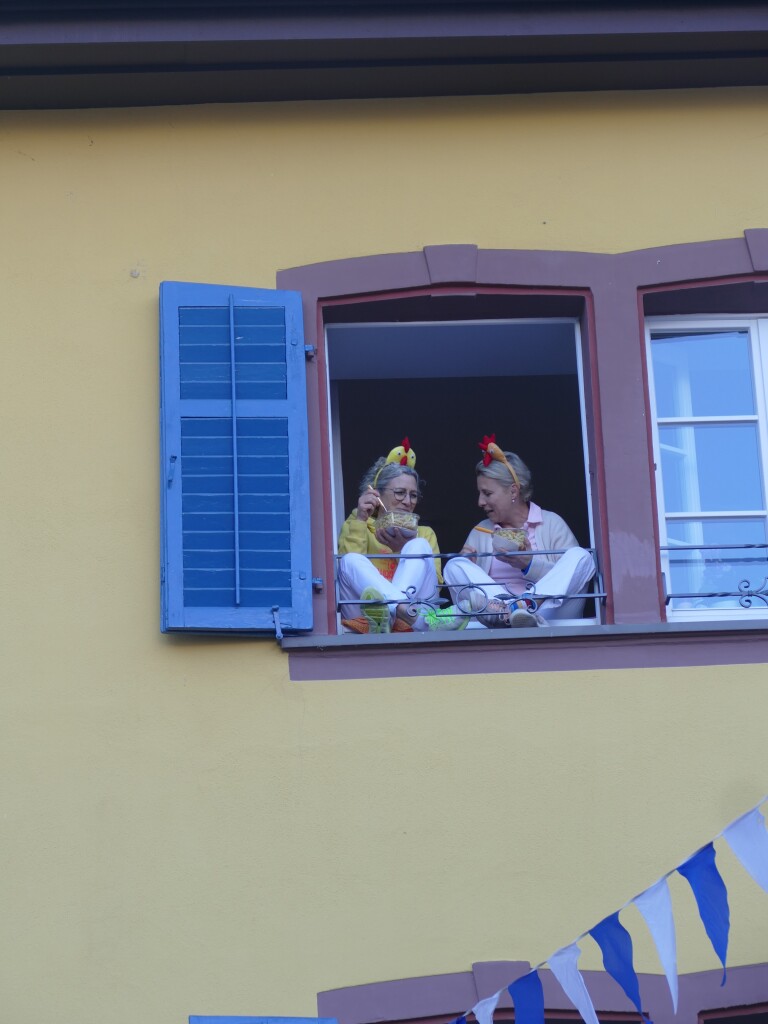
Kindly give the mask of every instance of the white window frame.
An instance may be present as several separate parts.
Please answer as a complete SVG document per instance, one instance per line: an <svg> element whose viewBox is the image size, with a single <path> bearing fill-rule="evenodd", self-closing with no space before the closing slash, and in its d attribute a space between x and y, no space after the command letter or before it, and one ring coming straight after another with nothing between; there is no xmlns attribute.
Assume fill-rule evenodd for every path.
<svg viewBox="0 0 768 1024"><path fill-rule="evenodd" d="M665 549L669 544L667 529L668 514L665 510L659 425L710 423L757 422L759 461L762 477L763 497L766 507L762 509L729 511L728 517L750 519L763 516L768 539L768 317L734 315L650 317L645 320L645 337L657 506L661 566L666 592L672 590L669 554ZM653 332L708 333L748 330L752 363L755 409L754 415L712 417L659 417L657 410L651 336ZM673 608L671 602L667 607L668 621L720 621L768 618L768 605L758 598L753 598L752 608ZM722 517L722 513L697 512L695 517L716 519ZM755 578L750 581L756 590L763 581ZM679 513L682 522L693 513Z"/></svg>

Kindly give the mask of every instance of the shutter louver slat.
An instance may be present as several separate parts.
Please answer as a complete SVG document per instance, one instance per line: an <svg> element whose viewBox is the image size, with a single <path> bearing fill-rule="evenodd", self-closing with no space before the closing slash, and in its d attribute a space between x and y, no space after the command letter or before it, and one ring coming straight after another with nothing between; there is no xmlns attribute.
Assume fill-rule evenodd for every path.
<svg viewBox="0 0 768 1024"><path fill-rule="evenodd" d="M234 530L235 590L234 600L235 606L240 606L240 541L239 508L239 473L237 439L237 394L234 315L234 299L230 294L228 307L229 317L231 408L233 472L231 477L233 492Z"/></svg>

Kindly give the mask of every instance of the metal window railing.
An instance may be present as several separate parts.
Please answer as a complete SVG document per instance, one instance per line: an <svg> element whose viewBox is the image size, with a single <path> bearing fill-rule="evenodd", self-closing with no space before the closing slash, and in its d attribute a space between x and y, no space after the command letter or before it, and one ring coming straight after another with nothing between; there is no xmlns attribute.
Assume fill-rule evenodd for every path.
<svg viewBox="0 0 768 1024"><path fill-rule="evenodd" d="M694 568L702 572L702 583L723 583L720 587L710 586L691 591L667 590L667 574L663 573L665 603L668 607L673 602L689 602L684 608L706 608L706 602L734 600L730 607L748 609L752 607L756 598L768 608L768 576L765 569L760 570L763 580L758 586L754 586L749 578L744 578L734 584L733 579L744 571L736 567L747 565L768 564L768 543L746 543L722 544L678 544L661 546L660 551L667 560L671 572L677 559L672 556L683 553L716 551L720 555L715 558L702 557L690 560L687 570ZM737 552L762 551L762 556L722 558L719 553L729 551Z"/></svg>
<svg viewBox="0 0 768 1024"><path fill-rule="evenodd" d="M470 583L460 586L452 583L449 591L448 585L438 583L433 593L425 597L417 597L414 587L407 588L402 598L385 599L383 603L390 605L405 605L408 613L414 616L429 610L438 610L452 604L458 605L462 615L469 619L483 613L489 599L484 590L485 585ZM584 548L592 557L595 568L589 590L563 594L547 594L552 599L594 601L603 605L607 596L595 548ZM341 600L339 581L339 564L344 556L336 554L334 578L336 607L342 618L348 618L347 609L352 606L379 605L381 601L362 601L359 596ZM371 562L407 559L434 560L438 559L444 564L454 557L464 557L460 553L400 554L384 553L364 555ZM525 552L533 558L564 554L568 549L548 549ZM481 554L478 558L490 560L492 554ZM510 598L517 596L526 597L525 593L519 595L509 594ZM534 584L528 584L528 591L533 590ZM455 592L451 598L450 591Z"/></svg>

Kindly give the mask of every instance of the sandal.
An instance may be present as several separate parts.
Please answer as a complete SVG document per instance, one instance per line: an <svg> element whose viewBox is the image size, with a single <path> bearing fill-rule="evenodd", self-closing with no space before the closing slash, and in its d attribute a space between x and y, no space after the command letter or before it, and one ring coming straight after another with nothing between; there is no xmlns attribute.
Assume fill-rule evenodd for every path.
<svg viewBox="0 0 768 1024"><path fill-rule="evenodd" d="M423 615L423 625L427 631L450 630L461 630L465 628L472 616L453 605L446 608L438 609L430 608Z"/></svg>
<svg viewBox="0 0 768 1024"><path fill-rule="evenodd" d="M342 619L341 623L348 631L362 635L368 634L371 630L369 621L364 615L353 619ZM413 628L401 620L396 619L391 630L394 633L402 633L413 632Z"/></svg>
<svg viewBox="0 0 768 1024"><path fill-rule="evenodd" d="M531 628L539 626L544 620L537 614L537 603L531 598L489 598L481 605L484 595L475 592L470 596L473 601L476 618L488 628Z"/></svg>
<svg viewBox="0 0 768 1024"><path fill-rule="evenodd" d="M511 625L511 617L509 604L506 600L499 598L489 598L486 602L484 608L480 611L476 612L476 616L479 621L488 628L504 628Z"/></svg>
<svg viewBox="0 0 768 1024"><path fill-rule="evenodd" d="M513 608L509 617L509 626L515 628L534 628L543 625L547 625L546 620L536 612L534 607L525 606L521 607Z"/></svg>
<svg viewBox="0 0 768 1024"><path fill-rule="evenodd" d="M365 619L369 622L369 633L389 633L391 629L390 613L389 607L380 591L373 587L366 587L361 594L362 609ZM363 602L376 602L367 605Z"/></svg>

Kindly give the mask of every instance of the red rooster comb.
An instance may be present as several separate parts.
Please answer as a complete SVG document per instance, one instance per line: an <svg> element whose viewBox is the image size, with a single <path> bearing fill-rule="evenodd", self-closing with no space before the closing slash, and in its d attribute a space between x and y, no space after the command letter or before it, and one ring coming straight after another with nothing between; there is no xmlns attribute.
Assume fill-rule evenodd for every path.
<svg viewBox="0 0 768 1024"><path fill-rule="evenodd" d="M514 468L507 459L501 448L496 444L495 433L489 436L485 434L483 440L477 444L483 452L483 466L488 467L492 461L497 461L503 463L508 470L515 484L520 488L520 482L517 474Z"/></svg>
<svg viewBox="0 0 768 1024"><path fill-rule="evenodd" d="M478 442L478 446L483 452L483 463L485 467L489 466L492 460L492 456L488 449L490 444L495 444L496 438L495 432L491 435L484 435L482 442Z"/></svg>

